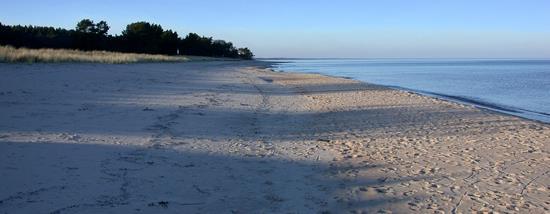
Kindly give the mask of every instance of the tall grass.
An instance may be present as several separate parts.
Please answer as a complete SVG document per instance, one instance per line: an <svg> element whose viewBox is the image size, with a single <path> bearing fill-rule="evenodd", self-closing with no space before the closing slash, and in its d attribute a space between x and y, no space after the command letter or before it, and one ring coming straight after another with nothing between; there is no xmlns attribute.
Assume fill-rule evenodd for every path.
<svg viewBox="0 0 550 214"><path fill-rule="evenodd" d="M85 51L62 49L39 49L17 48L10 46L0 46L0 62L25 62L29 63L38 62L82 62L105 63L125 63L148 62L181 62L201 60L210 60L215 59L208 57L186 56L172 56L162 55L144 54L126 53L103 51Z"/></svg>

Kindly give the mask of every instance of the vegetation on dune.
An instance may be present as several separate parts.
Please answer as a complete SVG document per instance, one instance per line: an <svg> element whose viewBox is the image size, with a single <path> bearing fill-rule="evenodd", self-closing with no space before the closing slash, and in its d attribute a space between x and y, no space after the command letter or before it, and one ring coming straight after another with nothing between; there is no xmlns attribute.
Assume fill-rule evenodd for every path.
<svg viewBox="0 0 550 214"><path fill-rule="evenodd" d="M76 24L75 30L69 30L60 28L33 26L23 26L19 25L11 26L0 24L0 45L8 45L17 48L21 47L34 49L39 48L62 49L68 49L90 51L102 51L151 54L176 55L183 55L236 58L245 59L252 59L254 55L248 48L237 48L230 42L222 40L215 40L210 37L199 36L197 33L189 33L186 37L182 38L174 31L170 30L165 30L159 25L146 22L137 22L128 24L121 35L108 35L110 27L104 20L96 23L88 19L84 19ZM26 50L21 52L30 52Z"/></svg>
<svg viewBox="0 0 550 214"><path fill-rule="evenodd" d="M82 62L105 63L124 63L147 62L184 62L189 61L212 60L212 57L192 56L172 56L156 54L147 54L127 53L104 51L86 51L63 49L50 49L46 48L40 49L16 48L11 46L0 46L0 62L25 62L29 63L36 62Z"/></svg>

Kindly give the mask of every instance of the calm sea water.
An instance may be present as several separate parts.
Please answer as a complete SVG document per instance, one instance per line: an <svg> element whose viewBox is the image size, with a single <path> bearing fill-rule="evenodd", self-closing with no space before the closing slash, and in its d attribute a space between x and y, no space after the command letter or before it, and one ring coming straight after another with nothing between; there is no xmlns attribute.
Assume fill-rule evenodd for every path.
<svg viewBox="0 0 550 214"><path fill-rule="evenodd" d="M550 60L515 60L501 59L495 60L471 59L354 59L287 59L283 60L266 60L277 62L274 69L284 71L309 72L348 77L367 82L400 88L455 101L472 104L477 106L544 122L550 122Z"/></svg>

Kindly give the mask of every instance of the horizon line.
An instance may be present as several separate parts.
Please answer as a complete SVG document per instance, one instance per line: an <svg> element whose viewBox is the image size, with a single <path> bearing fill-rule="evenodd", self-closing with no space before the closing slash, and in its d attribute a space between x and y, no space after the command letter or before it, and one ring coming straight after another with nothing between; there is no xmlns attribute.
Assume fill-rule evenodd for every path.
<svg viewBox="0 0 550 214"><path fill-rule="evenodd" d="M541 57L493 57L495 58L489 57L255 57L255 59L262 60L296 60L294 59L303 60L363 60L370 59L374 60L379 59L439 59L443 60L447 59L451 59L458 60L456 59L473 60L550 60L550 57L545 58Z"/></svg>

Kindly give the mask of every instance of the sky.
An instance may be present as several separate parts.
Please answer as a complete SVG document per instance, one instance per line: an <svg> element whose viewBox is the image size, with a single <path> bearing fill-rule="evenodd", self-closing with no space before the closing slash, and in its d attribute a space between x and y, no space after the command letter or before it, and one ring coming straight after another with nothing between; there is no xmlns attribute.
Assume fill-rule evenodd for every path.
<svg viewBox="0 0 550 214"><path fill-rule="evenodd" d="M181 36L190 32L230 41L240 47L249 47L257 57L374 58L550 58L550 0L542 0L364 0L311 0L271 0L267 1L257 0L157 0L153 1L129 0L110 1L106 0L71 1L25 0L12 1L5 0L0 8L0 22L4 24L34 25L73 28L80 19L87 18L97 21L104 20L111 26L110 34L120 34L127 24L138 21L146 21L162 25L164 29L173 29Z"/></svg>

